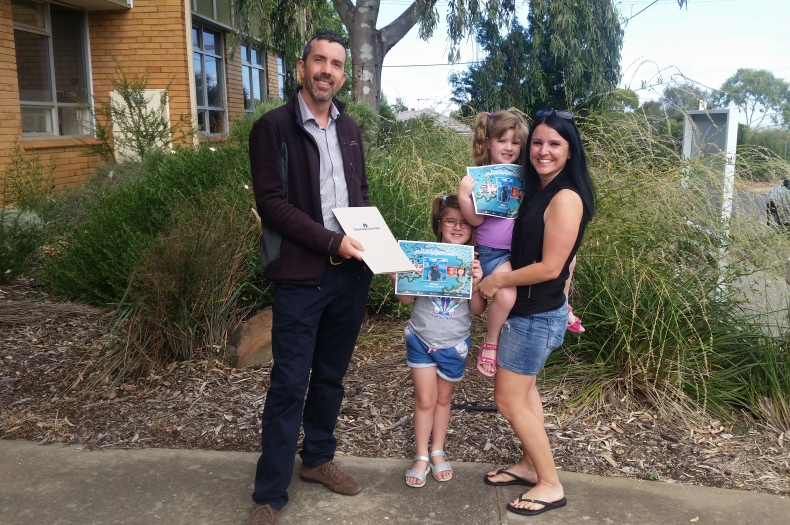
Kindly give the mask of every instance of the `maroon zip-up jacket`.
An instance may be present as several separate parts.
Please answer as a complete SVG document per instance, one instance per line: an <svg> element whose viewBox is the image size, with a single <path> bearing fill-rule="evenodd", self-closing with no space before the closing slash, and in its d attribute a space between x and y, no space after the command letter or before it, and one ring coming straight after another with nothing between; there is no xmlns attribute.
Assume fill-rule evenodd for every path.
<svg viewBox="0 0 790 525"><path fill-rule="evenodd" d="M266 113L253 124L249 141L251 172L257 210L262 220L263 233L261 246L262 258L266 263L263 275L272 282L311 285L319 285L322 279L327 258L337 254L343 235L324 228L321 206L319 172L319 151L313 138L304 128L298 101L295 94L284 105ZM369 206L369 197L361 135L359 128L353 119L344 112L345 104L336 99L332 99L340 114L335 123L341 149L350 207Z"/></svg>

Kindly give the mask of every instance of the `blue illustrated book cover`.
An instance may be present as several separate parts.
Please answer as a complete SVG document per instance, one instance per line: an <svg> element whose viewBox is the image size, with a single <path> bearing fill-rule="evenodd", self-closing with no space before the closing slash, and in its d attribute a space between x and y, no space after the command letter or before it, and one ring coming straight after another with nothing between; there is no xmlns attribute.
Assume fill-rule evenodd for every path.
<svg viewBox="0 0 790 525"><path fill-rule="evenodd" d="M503 218L516 219L523 196L521 173L521 166L511 164L487 165L486 166L468 167L466 172L475 179L475 185L473 193L476 214L488 215Z"/></svg>
<svg viewBox="0 0 790 525"><path fill-rule="evenodd" d="M471 299L472 290L471 268L474 257L474 246L430 242L404 241L400 240L398 245L415 266L415 271L397 273L395 284L395 293L399 295L409 295Z"/></svg>

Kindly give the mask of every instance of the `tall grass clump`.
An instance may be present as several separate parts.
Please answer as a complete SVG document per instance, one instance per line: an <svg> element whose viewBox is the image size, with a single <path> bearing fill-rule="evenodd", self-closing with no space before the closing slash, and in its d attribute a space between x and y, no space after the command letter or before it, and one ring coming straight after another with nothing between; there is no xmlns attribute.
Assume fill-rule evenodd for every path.
<svg viewBox="0 0 790 525"><path fill-rule="evenodd" d="M94 384L109 379L116 383L130 374L138 375L154 365L214 355L222 349L228 336L249 313L253 304L244 298L247 279L252 273L250 253L255 250L259 234L258 222L244 203L245 197L239 190L219 189L204 195L182 199L175 208L165 227L148 246L140 252L132 268L132 274L126 295L118 306L111 324L109 343L90 356L89 375Z"/></svg>
<svg viewBox="0 0 790 525"><path fill-rule="evenodd" d="M430 205L433 197L457 192L458 183L465 174L471 160L470 139L450 130L438 126L431 118L421 118L391 124L367 150L367 171L371 204L378 207L396 239L435 241L430 225ZM373 281L368 305L376 311L386 311L395 304L391 280L385 276L376 276Z"/></svg>
<svg viewBox="0 0 790 525"><path fill-rule="evenodd" d="M38 157L25 155L16 143L9 156L9 162L0 182L0 282L8 282L15 276L25 271L31 258L44 242L44 224L40 213L53 191L54 183L51 172L42 165Z"/></svg>
<svg viewBox="0 0 790 525"><path fill-rule="evenodd" d="M582 337L566 337L566 352L552 357L548 377L576 384L574 403L583 409L602 405L610 392L619 398L647 400L670 417L693 417L711 411L724 416L743 409L761 417L759 405L786 406L790 397L790 353L785 339L787 315L782 326L773 326L776 312L766 309L750 284L779 281L790 246L786 233L765 226L763 203L743 196L740 180L736 182L735 212L729 220L722 217L723 157L691 161L682 159L679 145L638 113L584 123L586 146L600 201L595 220L590 224L579 252L571 300L588 330ZM785 289L776 290L786 297Z"/></svg>
<svg viewBox="0 0 790 525"><path fill-rule="evenodd" d="M51 254L46 260L39 279L54 293L68 298L88 301L95 304L117 303L123 296L128 286L132 268L139 256L167 224L176 205L185 198L206 194L218 188L241 187L249 182L249 163L246 152L235 146L205 144L198 147L173 150L169 153L153 152L143 160L142 176L128 178L122 183L98 189L85 204L84 219L67 228L51 244Z"/></svg>

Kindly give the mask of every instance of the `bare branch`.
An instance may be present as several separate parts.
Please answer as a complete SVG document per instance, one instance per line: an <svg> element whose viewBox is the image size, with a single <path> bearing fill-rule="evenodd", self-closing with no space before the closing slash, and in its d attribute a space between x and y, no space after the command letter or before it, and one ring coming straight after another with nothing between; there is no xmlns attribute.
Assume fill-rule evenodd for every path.
<svg viewBox="0 0 790 525"><path fill-rule="evenodd" d="M417 23L417 7L416 2L414 2L393 21L379 31L381 40L384 44L384 52L385 54L401 40Z"/></svg>
<svg viewBox="0 0 790 525"><path fill-rule="evenodd" d="M352 15L355 9L355 7L351 1L352 0L333 0L333 4L341 20L348 30L353 26L353 17Z"/></svg>

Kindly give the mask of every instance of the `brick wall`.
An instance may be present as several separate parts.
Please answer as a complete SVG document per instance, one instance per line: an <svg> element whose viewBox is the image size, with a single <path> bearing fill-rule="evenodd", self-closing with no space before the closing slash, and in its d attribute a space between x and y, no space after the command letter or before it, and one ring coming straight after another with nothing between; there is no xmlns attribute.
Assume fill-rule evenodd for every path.
<svg viewBox="0 0 790 525"><path fill-rule="evenodd" d="M267 51L266 54L267 81L268 93L268 98L273 99L279 97L279 90L277 74L278 71L277 66L277 54L271 51Z"/></svg>
<svg viewBox="0 0 790 525"><path fill-rule="evenodd" d="M83 183L92 172L101 164L101 160L96 156L84 156L85 148L76 139L54 139L50 140L30 141L24 143L27 155L36 155L44 168L52 170L52 175L58 188L74 186Z"/></svg>
<svg viewBox="0 0 790 525"><path fill-rule="evenodd" d="M227 106L229 123L232 123L237 118L244 114L244 101L242 75L241 53L237 49L231 58L230 50L226 44L226 82Z"/></svg>
<svg viewBox="0 0 790 525"><path fill-rule="evenodd" d="M148 89L163 89L170 85L170 108L171 122L176 122L181 115L192 115L188 62L193 54L187 48L187 41L185 15L189 0L135 0L133 9L125 11L90 12L89 19L94 96L97 101L109 101L109 93L113 88L108 79L115 73L114 57L127 76L136 76L148 75Z"/></svg>
<svg viewBox="0 0 790 525"><path fill-rule="evenodd" d="M170 107L171 121L176 122L182 114L192 116L192 97L189 75L189 62L192 58L192 50L187 48L187 18L191 17L189 0L135 0L133 9L123 11L92 11L88 13L88 27L93 94L96 101L108 101L112 86L108 78L115 73L114 57L128 76L148 75L148 89L162 89L170 85ZM0 177L4 174L9 152L18 140L26 154L37 155L44 166L51 169L57 185L62 187L82 183L100 161L97 157L84 157L84 145L75 139L22 140L17 66L31 61L17 61L11 12L11 0L0 0L0 119ZM229 50L226 54L226 92L229 123L243 114L243 87L241 75L241 57L237 51L231 60ZM56 69L62 75L64 71L77 72L84 70L81 57L73 57L63 48L56 51ZM278 95L276 53L266 52L268 97L274 98ZM57 87L65 92L88 82L75 73L67 73L70 85Z"/></svg>
<svg viewBox="0 0 790 525"><path fill-rule="evenodd" d="M17 77L16 59L10 0L0 0L0 177L4 176L6 166L8 162L8 154L12 149L16 140L20 137L22 132Z"/></svg>
<svg viewBox="0 0 790 525"><path fill-rule="evenodd" d="M148 88L161 89L170 85L170 106L171 118L176 121L181 114L191 115L191 106L187 60L192 57L186 48L185 0L136 0L133 9L122 11L88 12L88 26L94 98L98 101L108 101L112 86L107 78L115 73L114 56L129 76L149 74ZM38 156L45 167L51 167L57 186L73 185L84 181L99 161L97 157L84 157L84 148L78 140L69 139L22 140L13 28L11 18L10 0L0 0L0 69L4 74L0 76L0 111L4 118L0 128L0 147L7 152L15 140L19 140L26 153ZM77 70L81 68L80 57L71 62L60 57L56 68L61 72L66 68ZM7 154L0 158L0 171L8 163ZM77 78L77 85L83 81L72 74L69 79Z"/></svg>

